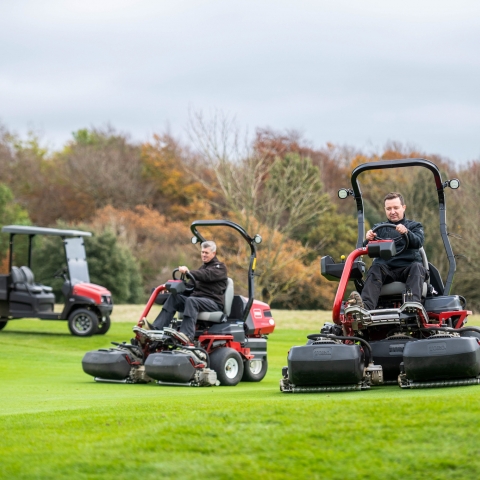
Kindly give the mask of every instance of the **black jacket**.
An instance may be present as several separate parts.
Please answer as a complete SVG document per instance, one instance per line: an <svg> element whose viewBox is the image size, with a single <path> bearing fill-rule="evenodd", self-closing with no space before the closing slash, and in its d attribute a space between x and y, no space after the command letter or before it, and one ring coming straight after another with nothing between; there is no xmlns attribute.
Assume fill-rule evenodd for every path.
<svg viewBox="0 0 480 480"><path fill-rule="evenodd" d="M396 225L403 224L408 230L409 247L400 254L393 257L389 260L385 260L380 258L375 258L374 263L381 264L385 264L392 268L408 267L413 262L417 262L422 263L422 257L419 250L424 244L424 232L422 224L418 222L404 218L398 222L386 221L376 224L373 228L379 225L391 223ZM380 228L375 232L377 236L385 239L401 237L400 233L392 228L387 227L385 228ZM400 250L405 245L405 240L402 238L396 245L397 250ZM368 240L365 240L364 245L368 244Z"/></svg>
<svg viewBox="0 0 480 480"><path fill-rule="evenodd" d="M216 256L209 262L204 264L197 270L191 270L190 272L196 280L196 287L191 296L198 297L205 297L214 300L222 308L219 310L223 310L224 300L224 295L227 285L227 269L225 264L219 261Z"/></svg>

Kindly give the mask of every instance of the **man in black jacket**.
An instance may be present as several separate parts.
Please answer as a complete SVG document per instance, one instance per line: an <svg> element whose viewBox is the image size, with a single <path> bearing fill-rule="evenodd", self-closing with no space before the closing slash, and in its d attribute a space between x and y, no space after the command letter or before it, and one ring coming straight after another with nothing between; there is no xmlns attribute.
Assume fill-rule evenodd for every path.
<svg viewBox="0 0 480 480"><path fill-rule="evenodd" d="M396 229L386 227L377 230L379 238L395 238L405 234L408 235L409 245L404 251L388 260L376 258L368 271L361 297L356 291L352 292L348 301L350 305L358 305L368 310L376 309L382 285L396 281L406 283L406 290L411 292L413 302L421 302L422 288L428 274L423 264L419 250L424 244L424 233L422 224L405 218L406 207L403 197L400 193L393 192L386 195L384 199L387 221L374 225L374 228L380 225L388 223L396 225ZM369 230L366 235L365 245L374 240L377 234ZM401 250L406 239L402 238L397 243L397 248Z"/></svg>
<svg viewBox="0 0 480 480"><path fill-rule="evenodd" d="M184 312L184 314L178 337L185 344L193 343L198 312L224 311L224 295L227 285L227 269L224 263L220 262L216 256L216 245L212 240L201 243L201 256L203 264L199 269L190 271L187 266L179 266L178 269L181 274L190 273L195 279L196 286L190 296L178 295L170 295L163 307L161 312L154 322L153 327L158 330L162 330L170 324L176 311Z"/></svg>

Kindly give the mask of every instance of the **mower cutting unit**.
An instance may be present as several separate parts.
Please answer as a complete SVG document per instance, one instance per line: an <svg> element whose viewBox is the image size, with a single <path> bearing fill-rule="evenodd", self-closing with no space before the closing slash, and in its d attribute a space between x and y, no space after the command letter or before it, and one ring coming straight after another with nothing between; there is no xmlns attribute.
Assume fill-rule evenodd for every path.
<svg viewBox="0 0 480 480"><path fill-rule="evenodd" d="M321 258L321 274L329 280L339 281L332 312L332 323L326 323L318 334L309 335L307 345L292 347L288 354L288 367L284 367L280 388L282 392L315 392L369 389L373 385L396 384L403 388L422 388L480 384L480 328L465 327L469 313L464 297L450 293L456 267L455 258L448 237L446 223L445 188L458 189L460 182L456 179L443 182L438 167L423 158L393 161L369 163L358 166L352 173L352 189L339 189L339 198L355 197L358 222L357 248L340 264L335 263L331 256ZM357 291L362 292L365 267L361 256L380 257L387 260L408 248L408 235L401 250L397 251L397 241L402 238L371 241L364 248L364 209L362 196L357 178L360 173L370 170L417 166L427 168L432 172L438 196L440 232L449 263L445 285L437 268L428 262L424 249L420 249L424 266L429 273L428 283L424 283L421 302L413 302L404 283L396 282L383 285L376 310L367 310L356 305L347 305L343 300L349 280L353 281ZM394 229L395 225L382 225Z"/></svg>
<svg viewBox="0 0 480 480"><path fill-rule="evenodd" d="M130 343L114 343L114 348L87 352L81 362L85 373L94 376L96 382L133 383L146 383L156 380L159 385L203 386L223 385L233 386L242 381L258 382L263 379L267 371L267 335L274 331L275 325L268 304L254 300L254 273L256 265L256 245L261 242L261 236L250 237L241 226L226 220L194 221L191 227L194 236L191 243L205 242L203 236L198 232L197 227L230 227L240 234L250 247L251 252L248 270L248 298L234 294L233 281L229 277L225 294L224 310L216 312L202 312L198 315L194 345L185 346L177 333L184 314L178 312L170 327L158 331L150 329L147 317L154 302L163 304L170 295L187 295L195 289L195 277L189 273L179 279L175 278L178 268L173 273L173 279L154 290L137 324L133 329L135 336Z"/></svg>

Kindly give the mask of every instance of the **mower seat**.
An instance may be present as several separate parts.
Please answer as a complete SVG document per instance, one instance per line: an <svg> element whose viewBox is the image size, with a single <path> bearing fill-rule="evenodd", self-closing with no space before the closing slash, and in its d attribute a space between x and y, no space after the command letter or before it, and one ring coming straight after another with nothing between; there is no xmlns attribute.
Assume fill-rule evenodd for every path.
<svg viewBox="0 0 480 480"><path fill-rule="evenodd" d="M51 287L44 285L38 284L34 282L34 275L31 269L25 266L23 266L19 268L23 274L27 288L31 289L33 291L38 291L38 288L40 288L42 292L47 293L52 293L53 289Z"/></svg>
<svg viewBox="0 0 480 480"><path fill-rule="evenodd" d="M392 282L383 285L379 295L381 296L400 295L404 293L406 289L406 284L402 282ZM427 272L429 271L428 261L423 247L422 246L419 250L422 257L422 263ZM425 298L427 294L428 288L427 282L424 282L422 290L422 298Z"/></svg>
<svg viewBox="0 0 480 480"><path fill-rule="evenodd" d="M234 295L234 284L232 279L228 278L227 282L227 286L224 295L224 307L223 311L199 312L197 319L198 320L206 321L214 323L221 323L225 322L230 314ZM183 319L183 312L177 312L177 318Z"/></svg>

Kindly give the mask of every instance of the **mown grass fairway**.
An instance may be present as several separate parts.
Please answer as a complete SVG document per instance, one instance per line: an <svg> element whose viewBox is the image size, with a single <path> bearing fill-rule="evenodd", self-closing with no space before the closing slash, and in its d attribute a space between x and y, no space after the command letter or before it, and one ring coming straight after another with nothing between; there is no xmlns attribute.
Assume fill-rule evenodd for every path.
<svg viewBox="0 0 480 480"><path fill-rule="evenodd" d="M0 477L11 479L48 479L269 478L308 478L455 479L478 478L480 470L480 386L410 391L388 387L362 392L293 395L280 393L278 385L288 348L305 343L305 335L314 331L330 314L318 312L273 312L280 325L269 341L269 374L260 384L241 384L236 387L191 388L132 385L97 384L81 370L81 359L86 351L108 346L110 341L129 340L131 329L143 307L115 307L114 321L109 334L84 339L70 336L65 322L18 321L9 323L0 334L0 343L4 361L0 383L1 400ZM477 316L469 324L480 324Z"/></svg>

